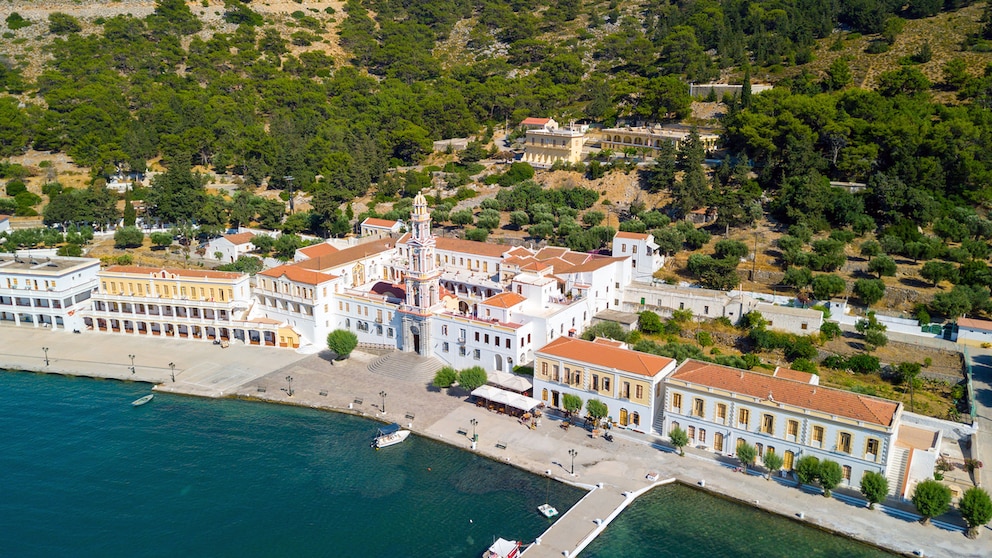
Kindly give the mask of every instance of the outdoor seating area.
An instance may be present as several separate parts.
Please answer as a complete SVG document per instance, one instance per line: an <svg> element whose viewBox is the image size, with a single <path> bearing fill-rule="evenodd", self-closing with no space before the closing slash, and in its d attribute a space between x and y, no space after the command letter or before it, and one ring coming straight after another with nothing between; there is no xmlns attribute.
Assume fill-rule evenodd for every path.
<svg viewBox="0 0 992 558"><path fill-rule="evenodd" d="M541 401L527 396L486 385L478 388L470 393L476 398L476 406L484 407L492 411L519 417L534 410L543 405Z"/></svg>

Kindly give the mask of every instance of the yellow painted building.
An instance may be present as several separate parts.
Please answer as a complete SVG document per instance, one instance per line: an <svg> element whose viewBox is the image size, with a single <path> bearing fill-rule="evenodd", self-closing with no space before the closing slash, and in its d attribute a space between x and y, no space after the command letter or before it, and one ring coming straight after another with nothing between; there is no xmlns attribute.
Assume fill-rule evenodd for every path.
<svg viewBox="0 0 992 558"><path fill-rule="evenodd" d="M247 274L206 270L169 269L135 266L112 266L98 272L99 288L93 299L92 309L86 312L84 320L88 329L101 332L186 338L208 341L237 341L253 345L289 347L299 347L299 334L286 324L267 318L250 318L251 301L250 279Z"/></svg>
<svg viewBox="0 0 992 558"><path fill-rule="evenodd" d="M622 343L605 339L590 341L569 337L560 337L538 351L535 357L534 380L534 396L553 409L564 409L564 395L569 394L580 397L584 405L591 399L597 399L607 405L610 420L618 426L649 431L655 415L656 404L662 401L662 379L675 369L676 362L672 359L630 350Z"/></svg>

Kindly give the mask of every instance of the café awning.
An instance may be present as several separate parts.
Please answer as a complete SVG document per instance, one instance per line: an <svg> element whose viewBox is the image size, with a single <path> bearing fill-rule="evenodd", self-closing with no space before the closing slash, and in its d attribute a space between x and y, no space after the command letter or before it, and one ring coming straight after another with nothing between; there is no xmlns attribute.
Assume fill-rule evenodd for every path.
<svg viewBox="0 0 992 558"><path fill-rule="evenodd" d="M471 395L485 399L492 402L509 406L526 412L531 410L542 404L540 400L490 386L484 385L471 392Z"/></svg>
<svg viewBox="0 0 992 558"><path fill-rule="evenodd" d="M532 389L532 383L526 378L511 373L499 371L488 372L488 381L500 388L516 392L524 392Z"/></svg>

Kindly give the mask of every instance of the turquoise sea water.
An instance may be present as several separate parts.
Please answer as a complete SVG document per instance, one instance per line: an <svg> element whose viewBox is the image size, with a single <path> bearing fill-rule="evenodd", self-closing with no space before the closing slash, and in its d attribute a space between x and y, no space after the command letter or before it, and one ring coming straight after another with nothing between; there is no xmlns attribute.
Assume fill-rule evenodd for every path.
<svg viewBox="0 0 992 558"><path fill-rule="evenodd" d="M230 400L210 400L157 394L150 404L133 409L129 402L149 392L149 385L0 371L0 556L23 557L267 556L402 557L478 557L495 536L531 541L550 525L535 509L550 494L550 502L564 512L585 493L420 437L377 452L368 447L377 424L361 418L306 409ZM670 485L641 497L582 555L594 557L884 556L874 549L682 486Z"/></svg>
<svg viewBox="0 0 992 558"><path fill-rule="evenodd" d="M535 511L550 491L547 480L420 437L377 452L368 447L377 424L356 417L297 408L227 400L208 400L159 394L146 406L133 409L129 402L149 392L149 385L21 373L1 372L0 381L0 555L14 557L223 556L460 557L479 556L495 536L532 540L545 530L549 522ZM565 511L584 494L578 489L551 484L550 503Z"/></svg>
<svg viewBox="0 0 992 558"><path fill-rule="evenodd" d="M894 555L849 539L833 535L763 511L710 495L700 490L678 484L670 484L655 489L637 499L613 521L603 534L582 553L583 558L633 558L738 557L759 556L763 558L826 557L862 558L890 557Z"/></svg>

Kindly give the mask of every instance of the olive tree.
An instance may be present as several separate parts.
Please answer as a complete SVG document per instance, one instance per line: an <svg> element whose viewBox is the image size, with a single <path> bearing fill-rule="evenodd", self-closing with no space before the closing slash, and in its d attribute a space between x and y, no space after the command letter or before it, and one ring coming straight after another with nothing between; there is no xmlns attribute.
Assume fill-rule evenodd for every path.
<svg viewBox="0 0 992 558"><path fill-rule="evenodd" d="M959 511L969 527L967 534L968 538L977 538L980 533L980 528L988 523L992 518L992 499L986 491L979 487L973 487L965 491L958 505Z"/></svg>
<svg viewBox="0 0 992 558"><path fill-rule="evenodd" d="M832 489L839 485L843 479L843 472L840 464L835 461L829 460L823 460L819 465L817 476L819 482L824 491L824 497L830 497Z"/></svg>
<svg viewBox="0 0 992 558"><path fill-rule="evenodd" d="M742 443L737 446L736 453L737 456L744 468L745 474L747 471L749 466L753 464L757 456L757 450L755 446L747 443Z"/></svg>
<svg viewBox="0 0 992 558"><path fill-rule="evenodd" d="M458 375L457 371L453 368L449 366L445 366L438 370L432 382L433 385L438 388L447 388L453 385L457 381Z"/></svg>
<svg viewBox="0 0 992 558"><path fill-rule="evenodd" d="M570 414L574 414L581 410L583 403L582 399L578 396L573 394L566 394L568 393L562 395L562 405L566 412Z"/></svg>
<svg viewBox="0 0 992 558"><path fill-rule="evenodd" d="M338 329L329 333L326 340L328 349L335 353L337 359L346 359L357 346L358 340L356 334L350 331L342 329Z"/></svg>
<svg viewBox="0 0 992 558"><path fill-rule="evenodd" d="M817 479L819 471L819 458L809 455L800 458L796 463L795 470L800 487L803 485L810 485Z"/></svg>
<svg viewBox="0 0 992 558"><path fill-rule="evenodd" d="M586 403L586 410L589 417L591 417L598 425L608 414L608 406L598 399L593 398L588 400Z"/></svg>
<svg viewBox="0 0 992 558"><path fill-rule="evenodd" d="M865 497L869 504L869 509L874 509L876 503L883 502L888 492L888 483L887 479L883 474L872 471L866 471L863 476L860 485L860 491Z"/></svg>
<svg viewBox="0 0 992 558"><path fill-rule="evenodd" d="M679 450L679 454L684 456L684 452L683 448L690 442L686 431L679 427L674 427L669 434L670 441L675 448Z"/></svg>
<svg viewBox="0 0 992 558"><path fill-rule="evenodd" d="M912 502L922 517L921 523L926 525L930 522L931 518L939 516L947 512L950 506L952 495L951 491L948 487L933 479L929 479L918 483L911 498Z"/></svg>
<svg viewBox="0 0 992 558"><path fill-rule="evenodd" d="M784 460L782 456L772 451L767 451L763 458L763 462L768 471L769 475L768 478L782 467L784 463Z"/></svg>
<svg viewBox="0 0 992 558"><path fill-rule="evenodd" d="M486 384L488 380L486 372L481 366L475 366L463 370L459 373L458 378L459 386L470 392Z"/></svg>

